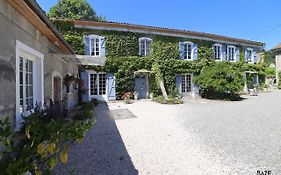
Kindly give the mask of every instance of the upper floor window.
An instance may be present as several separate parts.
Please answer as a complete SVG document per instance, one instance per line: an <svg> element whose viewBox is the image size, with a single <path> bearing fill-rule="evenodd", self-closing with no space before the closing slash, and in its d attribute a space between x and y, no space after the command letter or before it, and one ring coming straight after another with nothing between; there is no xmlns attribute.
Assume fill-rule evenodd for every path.
<svg viewBox="0 0 281 175"><path fill-rule="evenodd" d="M253 49L251 48L247 48L245 52L245 58L246 62L253 62L254 61L253 58Z"/></svg>
<svg viewBox="0 0 281 175"><path fill-rule="evenodd" d="M228 61L235 61L235 46L228 46L227 49L227 57Z"/></svg>
<svg viewBox="0 0 281 175"><path fill-rule="evenodd" d="M183 49L184 47L183 52L183 59L186 60L191 60L192 58L192 46L193 44L189 42L185 42L183 45Z"/></svg>
<svg viewBox="0 0 281 175"><path fill-rule="evenodd" d="M89 55L96 56L100 56L100 38L91 38L90 49L91 53L90 51L91 54Z"/></svg>
<svg viewBox="0 0 281 175"><path fill-rule="evenodd" d="M180 58L182 60L197 60L198 45L196 44L191 43L193 42L179 42L179 46Z"/></svg>
<svg viewBox="0 0 281 175"><path fill-rule="evenodd" d="M213 47L214 55L214 59L217 60L222 60L222 45L218 44L215 44Z"/></svg>
<svg viewBox="0 0 281 175"><path fill-rule="evenodd" d="M105 56L105 41L106 41L104 37L96 35L87 35L89 36L84 36L84 47L85 55L98 56Z"/></svg>
<svg viewBox="0 0 281 175"><path fill-rule="evenodd" d="M153 39L147 38L140 38L139 41L139 52L140 56L145 56L150 54L151 53L151 49L150 47L152 40Z"/></svg>

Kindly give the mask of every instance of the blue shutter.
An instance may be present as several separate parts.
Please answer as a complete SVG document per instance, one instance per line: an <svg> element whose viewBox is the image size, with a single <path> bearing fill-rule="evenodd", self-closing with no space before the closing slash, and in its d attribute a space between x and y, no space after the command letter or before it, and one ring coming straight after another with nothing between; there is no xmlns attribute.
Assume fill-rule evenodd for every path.
<svg viewBox="0 0 281 175"><path fill-rule="evenodd" d="M86 72L81 72L80 75L81 79L83 82L83 86L86 90L87 91L83 94L82 95L82 101L88 101L90 100L89 93L90 95L89 85L90 81L89 83L89 74Z"/></svg>
<svg viewBox="0 0 281 175"><path fill-rule="evenodd" d="M84 43L84 54L87 55L91 55L90 51L91 49L90 48L91 42L91 38L87 36L85 36L83 37Z"/></svg>
<svg viewBox="0 0 281 175"><path fill-rule="evenodd" d="M103 36L100 40L101 46L101 51L100 55L101 57L105 57L106 55L106 47L105 49L106 44L106 40Z"/></svg>
<svg viewBox="0 0 281 175"><path fill-rule="evenodd" d="M115 83L115 77L113 73L107 73L107 92L108 100L116 100L116 96Z"/></svg>
<svg viewBox="0 0 281 175"><path fill-rule="evenodd" d="M181 92L182 81L182 76L179 74L177 74L176 77L176 86L180 94L182 91Z"/></svg>
<svg viewBox="0 0 281 175"><path fill-rule="evenodd" d="M193 55L193 60L197 60L198 58L198 45L197 44L193 44L193 49L192 47Z"/></svg>
<svg viewBox="0 0 281 175"><path fill-rule="evenodd" d="M222 46L221 49L222 47L222 57L221 55L222 59L221 57L222 61L226 61L226 46Z"/></svg>
<svg viewBox="0 0 281 175"><path fill-rule="evenodd" d="M180 59L183 60L184 60L184 51L185 43L183 42L179 42L179 49Z"/></svg>
<svg viewBox="0 0 281 175"><path fill-rule="evenodd" d="M248 52L246 48L245 53L245 62L247 62Z"/></svg>
<svg viewBox="0 0 281 175"><path fill-rule="evenodd" d="M240 61L240 49L236 47L235 50L235 61L238 62Z"/></svg>
<svg viewBox="0 0 281 175"><path fill-rule="evenodd" d="M253 62L256 63L258 62L257 50L255 48L253 51Z"/></svg>

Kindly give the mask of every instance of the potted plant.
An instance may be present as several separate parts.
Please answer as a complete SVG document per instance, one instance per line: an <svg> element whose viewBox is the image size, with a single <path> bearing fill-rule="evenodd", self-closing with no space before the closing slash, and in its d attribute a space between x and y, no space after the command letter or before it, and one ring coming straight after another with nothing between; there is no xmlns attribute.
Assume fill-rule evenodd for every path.
<svg viewBox="0 0 281 175"><path fill-rule="evenodd" d="M130 98L132 94L131 92L127 92L123 94L121 98L123 99L125 104L130 104L131 103Z"/></svg>

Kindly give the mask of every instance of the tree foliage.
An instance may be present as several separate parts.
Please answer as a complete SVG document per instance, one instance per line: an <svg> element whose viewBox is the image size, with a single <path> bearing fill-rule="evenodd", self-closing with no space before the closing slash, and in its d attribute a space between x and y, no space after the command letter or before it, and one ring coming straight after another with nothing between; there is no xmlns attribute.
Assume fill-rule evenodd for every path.
<svg viewBox="0 0 281 175"><path fill-rule="evenodd" d="M49 12L48 15L50 18L61 19L80 20L100 21L104 21L105 19L104 17L98 16L97 15L93 8L91 6L87 1L88 0L59 0L57 4L55 6L51 7Z"/></svg>
<svg viewBox="0 0 281 175"><path fill-rule="evenodd" d="M202 96L203 97L212 98L225 99L229 97L237 97L239 93L242 89L243 77L240 71L234 70L231 66L231 65L224 63L217 63L211 66L207 66L203 68L199 76L196 77L192 80L200 86L200 92Z"/></svg>

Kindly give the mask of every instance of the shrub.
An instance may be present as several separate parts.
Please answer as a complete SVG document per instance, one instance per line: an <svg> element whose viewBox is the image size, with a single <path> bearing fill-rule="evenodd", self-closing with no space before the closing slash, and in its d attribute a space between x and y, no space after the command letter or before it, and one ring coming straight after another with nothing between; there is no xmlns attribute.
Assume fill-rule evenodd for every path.
<svg viewBox="0 0 281 175"><path fill-rule="evenodd" d="M221 63L216 63L216 64L206 67L203 68L199 76L195 77L194 77L193 81L200 86L200 93L203 98L220 99L230 100L234 98L239 97L239 92L242 90L243 78L242 74L238 71L234 70L229 64Z"/></svg>
<svg viewBox="0 0 281 175"><path fill-rule="evenodd" d="M81 102L79 106L81 111L86 111L93 110L94 106L95 106L93 102L82 102L82 104Z"/></svg>
<svg viewBox="0 0 281 175"><path fill-rule="evenodd" d="M93 125L93 121L73 121L69 122L60 120L51 119L45 116L44 112L39 111L30 115L31 116L25 118L25 122L24 126L19 134L17 134L11 131L11 125L8 119L0 120L0 142L1 148L0 155L0 170L1 174L9 175L18 174L23 174L27 172L34 174L51 174L53 169L57 164L59 160L64 164L66 164L68 160L68 150L71 142L82 141L88 129L90 129Z"/></svg>
<svg viewBox="0 0 281 175"><path fill-rule="evenodd" d="M168 100L164 100L166 99L162 96L159 96L154 98L153 97L153 101L163 104L183 104L183 100L181 99L174 98L169 96Z"/></svg>
<svg viewBox="0 0 281 175"><path fill-rule="evenodd" d="M73 117L74 120L83 120L92 119L93 117L92 110L83 110L76 112Z"/></svg>

